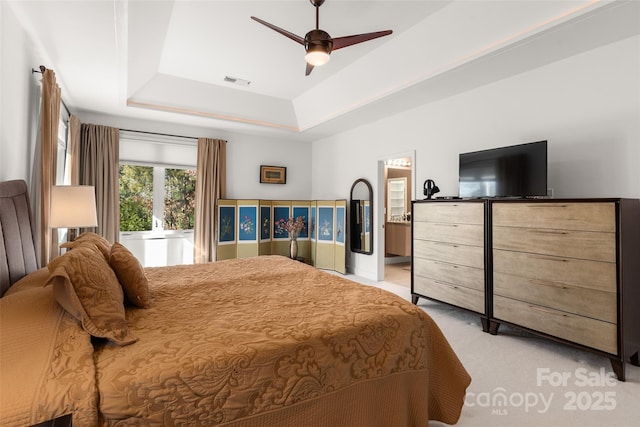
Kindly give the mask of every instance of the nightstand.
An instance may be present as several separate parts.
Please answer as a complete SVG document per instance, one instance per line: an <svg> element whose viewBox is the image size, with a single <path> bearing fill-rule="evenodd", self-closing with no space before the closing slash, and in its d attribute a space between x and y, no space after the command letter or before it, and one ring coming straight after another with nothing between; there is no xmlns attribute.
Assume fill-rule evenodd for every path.
<svg viewBox="0 0 640 427"><path fill-rule="evenodd" d="M72 414L68 414L63 416L31 426L32 427L72 427Z"/></svg>

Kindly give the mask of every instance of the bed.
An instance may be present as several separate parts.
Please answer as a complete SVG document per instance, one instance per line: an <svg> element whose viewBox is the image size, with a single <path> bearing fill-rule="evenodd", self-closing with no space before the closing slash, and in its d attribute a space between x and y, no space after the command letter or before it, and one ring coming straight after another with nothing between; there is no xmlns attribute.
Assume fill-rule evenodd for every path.
<svg viewBox="0 0 640 427"><path fill-rule="evenodd" d="M221 426L230 427L345 426L426 426L431 419L454 425L459 418L470 377L434 321L418 307L384 290L357 283L281 256L266 256L187 266L142 268L126 248L88 232L70 245L70 250L50 263L47 268L37 268L26 186L23 181L0 183L0 260L2 293L0 315L0 426L26 426L72 414L74 426Z"/></svg>

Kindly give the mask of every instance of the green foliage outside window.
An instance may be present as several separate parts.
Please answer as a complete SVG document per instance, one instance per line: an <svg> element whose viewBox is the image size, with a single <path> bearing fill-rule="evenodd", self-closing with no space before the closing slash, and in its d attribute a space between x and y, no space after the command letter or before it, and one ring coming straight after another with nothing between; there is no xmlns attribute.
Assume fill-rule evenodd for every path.
<svg viewBox="0 0 640 427"><path fill-rule="evenodd" d="M120 180L119 184L120 198L120 231L149 231L153 229L153 184L154 168L146 166L126 165L120 165ZM188 169L167 169L165 171L164 182L165 198L157 203L164 203L164 213L163 226L165 230L192 230L194 226L196 171Z"/></svg>
<svg viewBox="0 0 640 427"><path fill-rule="evenodd" d="M195 188L196 184L196 171L187 169L166 169L165 174L165 195L164 218L164 230L190 230L194 228Z"/></svg>
<svg viewBox="0 0 640 427"><path fill-rule="evenodd" d="M152 230L153 184L153 168L149 167L129 165L120 165L119 197L120 199L120 231L147 231Z"/></svg>

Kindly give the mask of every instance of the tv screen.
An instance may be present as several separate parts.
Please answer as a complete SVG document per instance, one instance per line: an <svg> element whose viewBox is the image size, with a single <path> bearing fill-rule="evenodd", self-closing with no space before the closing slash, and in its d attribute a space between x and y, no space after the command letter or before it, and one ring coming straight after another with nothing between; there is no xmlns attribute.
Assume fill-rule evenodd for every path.
<svg viewBox="0 0 640 427"><path fill-rule="evenodd" d="M541 197L547 195L547 141L539 141L530 143L459 154L459 196L465 198L498 197Z"/></svg>

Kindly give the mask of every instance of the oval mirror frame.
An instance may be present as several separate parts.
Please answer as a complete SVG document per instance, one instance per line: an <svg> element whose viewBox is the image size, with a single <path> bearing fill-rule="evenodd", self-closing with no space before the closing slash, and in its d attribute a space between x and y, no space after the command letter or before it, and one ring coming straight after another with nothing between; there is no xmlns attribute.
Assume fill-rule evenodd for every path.
<svg viewBox="0 0 640 427"><path fill-rule="evenodd" d="M351 252L359 253L369 255L373 254L373 192L372 187L368 180L360 178L353 183L350 193L350 212L349 216L350 220L350 246Z"/></svg>

